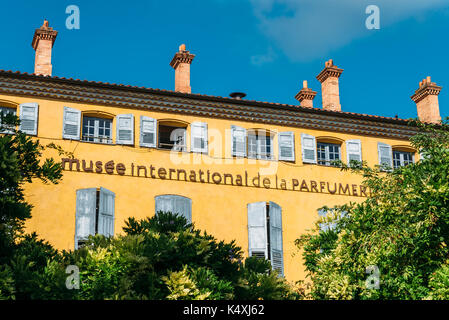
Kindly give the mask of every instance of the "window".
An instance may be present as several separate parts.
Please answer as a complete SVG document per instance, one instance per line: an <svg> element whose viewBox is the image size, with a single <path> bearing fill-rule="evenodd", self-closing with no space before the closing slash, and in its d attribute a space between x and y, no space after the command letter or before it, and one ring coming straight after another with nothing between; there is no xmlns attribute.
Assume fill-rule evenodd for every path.
<svg viewBox="0 0 449 320"><path fill-rule="evenodd" d="M195 122L191 124L191 151L194 152L204 153L208 153L208 130L207 123L197 122Z"/></svg>
<svg viewBox="0 0 449 320"><path fill-rule="evenodd" d="M280 206L273 202L258 202L248 204L247 208L248 212L248 230L249 256L253 256L270 260L273 268L278 271L281 276L284 276L283 255L282 226L282 211Z"/></svg>
<svg viewBox="0 0 449 320"><path fill-rule="evenodd" d="M248 143L247 150L248 158L261 159L273 159L272 148L272 136L264 130L249 130L248 133Z"/></svg>
<svg viewBox="0 0 449 320"><path fill-rule="evenodd" d="M189 198L177 195L161 195L155 197L155 212L163 211L164 212L169 212L180 215L186 218L186 219L190 224L192 221L191 212L192 202Z"/></svg>
<svg viewBox="0 0 449 320"><path fill-rule="evenodd" d="M112 143L112 119L108 119L92 117L84 116L83 117L82 140L85 141L101 143Z"/></svg>
<svg viewBox="0 0 449 320"><path fill-rule="evenodd" d="M0 127L3 129L0 129L0 133L13 133L14 131L14 126L8 125L6 125L2 126L2 117L6 117L8 115L16 115L16 109L14 108L0 106L0 115L1 113L0 120Z"/></svg>
<svg viewBox="0 0 449 320"><path fill-rule="evenodd" d="M393 165L395 169L400 167L405 166L414 162L414 155L412 152L398 151L393 151Z"/></svg>
<svg viewBox="0 0 449 320"><path fill-rule="evenodd" d="M279 156L279 160L290 161L295 161L295 154L294 137L294 133L292 132L280 132L278 135Z"/></svg>
<svg viewBox="0 0 449 320"><path fill-rule="evenodd" d="M151 147L155 148L156 146L156 136L157 120L149 117L143 116L141 116L140 121L140 146L145 147Z"/></svg>
<svg viewBox="0 0 449 320"><path fill-rule="evenodd" d="M186 131L187 125L170 122L163 122L159 124L159 130L158 135L159 137L158 148L163 149L178 151L187 151L186 142Z"/></svg>
<svg viewBox="0 0 449 320"><path fill-rule="evenodd" d="M329 166L333 165L333 161L339 160L341 159L340 150L340 145L336 144L326 143L317 142L317 154L318 164Z"/></svg>
<svg viewBox="0 0 449 320"><path fill-rule="evenodd" d="M76 195L76 213L75 236L75 249L76 249L83 245L90 235L101 234L109 237L114 235L115 195L113 192L101 187L100 189L95 188L81 189L77 190Z"/></svg>

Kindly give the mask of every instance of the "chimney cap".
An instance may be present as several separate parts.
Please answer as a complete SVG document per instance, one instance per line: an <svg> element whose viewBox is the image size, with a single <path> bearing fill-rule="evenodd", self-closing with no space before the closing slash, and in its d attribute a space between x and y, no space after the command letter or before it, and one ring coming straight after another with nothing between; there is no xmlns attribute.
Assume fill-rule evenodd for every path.
<svg viewBox="0 0 449 320"><path fill-rule="evenodd" d="M237 99L241 99L245 97L246 95L245 93L241 92L233 92L228 95L231 97Z"/></svg>

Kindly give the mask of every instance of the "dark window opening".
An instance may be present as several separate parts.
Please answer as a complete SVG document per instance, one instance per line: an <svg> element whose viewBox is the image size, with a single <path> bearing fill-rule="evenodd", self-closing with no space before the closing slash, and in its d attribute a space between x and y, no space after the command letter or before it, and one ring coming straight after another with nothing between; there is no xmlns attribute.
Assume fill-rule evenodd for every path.
<svg viewBox="0 0 449 320"><path fill-rule="evenodd" d="M159 136L158 148L170 150L181 151L186 151L186 127L181 127L159 124L159 131L158 138Z"/></svg>

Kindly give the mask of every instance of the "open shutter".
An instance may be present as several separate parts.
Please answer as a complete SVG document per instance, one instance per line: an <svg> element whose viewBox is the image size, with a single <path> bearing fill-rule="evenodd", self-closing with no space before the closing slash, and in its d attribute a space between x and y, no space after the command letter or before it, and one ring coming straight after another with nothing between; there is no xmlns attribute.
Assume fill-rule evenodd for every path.
<svg viewBox="0 0 449 320"><path fill-rule="evenodd" d="M81 111L79 110L67 107L64 107L63 124L63 138L68 139L79 140L80 138L81 113Z"/></svg>
<svg viewBox="0 0 449 320"><path fill-rule="evenodd" d="M280 132L278 135L279 156L279 160L290 161L295 161L294 137L294 132Z"/></svg>
<svg viewBox="0 0 449 320"><path fill-rule="evenodd" d="M76 191L76 214L75 237L75 249L79 248L78 247L78 241L83 240L87 240L89 235L95 235L96 213L96 196L97 192L96 188L89 188L87 189L80 189Z"/></svg>
<svg viewBox="0 0 449 320"><path fill-rule="evenodd" d="M116 120L117 118L116 129L116 144L133 145L134 143L134 118L132 114L124 114L120 115L117 115Z"/></svg>
<svg viewBox="0 0 449 320"><path fill-rule="evenodd" d="M199 122L195 122L191 124L191 151L194 152L207 153L208 151L208 136L207 123Z"/></svg>
<svg viewBox="0 0 449 320"><path fill-rule="evenodd" d="M111 238L114 234L115 205L115 193L106 189L101 187L99 194L99 203L98 226L98 233Z"/></svg>
<svg viewBox="0 0 449 320"><path fill-rule="evenodd" d="M268 259L267 242L267 229L266 202L257 202L255 203L251 203L247 205L248 215L248 231L249 253L249 257L255 256L261 258Z"/></svg>
<svg viewBox="0 0 449 320"><path fill-rule="evenodd" d="M140 146L147 147L151 147L155 148L156 146L156 136L157 120L149 117L144 116L140 116Z"/></svg>
<svg viewBox="0 0 449 320"><path fill-rule="evenodd" d="M188 222L190 223L192 222L191 211L191 199L185 197L179 196L174 196L174 212L185 217Z"/></svg>
<svg viewBox="0 0 449 320"><path fill-rule="evenodd" d="M378 144L378 148L379 164L380 165L384 164L390 167L391 168L393 168L393 163L392 148L390 145L383 143L379 142Z"/></svg>
<svg viewBox="0 0 449 320"><path fill-rule="evenodd" d="M361 146L361 142L358 138L354 140L347 140L346 143L347 163L349 164L351 160L355 160L361 162L362 160Z"/></svg>
<svg viewBox="0 0 449 320"><path fill-rule="evenodd" d="M301 134L302 159L303 164L304 163L311 163L316 164L317 162L316 141L315 137L307 134Z"/></svg>
<svg viewBox="0 0 449 320"><path fill-rule="evenodd" d="M232 155L235 156L245 157L246 155L246 140L247 138L246 129L236 126L232 125L231 128L232 148Z"/></svg>
<svg viewBox="0 0 449 320"><path fill-rule="evenodd" d="M155 205L156 213L160 211L169 212L176 214L181 215L186 218L186 219L190 224L192 221L191 212L191 208L192 204L191 199L182 196L172 195L161 195L155 197Z"/></svg>
<svg viewBox="0 0 449 320"><path fill-rule="evenodd" d="M32 135L37 135L38 113L38 104L36 103L25 103L20 105L20 130L27 134Z"/></svg>
<svg viewBox="0 0 449 320"><path fill-rule="evenodd" d="M269 213L270 235L270 257L272 268L278 271L279 275L284 276L283 252L282 229L282 210L280 206L273 202L269 202Z"/></svg>

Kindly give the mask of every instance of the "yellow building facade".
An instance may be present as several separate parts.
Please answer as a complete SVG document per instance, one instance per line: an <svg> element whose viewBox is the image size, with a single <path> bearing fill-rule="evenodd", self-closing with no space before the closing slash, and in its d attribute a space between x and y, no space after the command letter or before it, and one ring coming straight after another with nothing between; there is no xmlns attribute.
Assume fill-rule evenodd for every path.
<svg viewBox="0 0 449 320"><path fill-rule="evenodd" d="M188 72L176 72L176 91L170 91L61 78L38 72L31 74L0 71L0 107L3 112L15 112L22 120L20 129L39 140L44 145L55 143L74 156L61 155L48 148L43 155L61 161L64 170L62 181L55 185L35 182L26 186L27 200L33 205L32 218L26 223L27 231L33 231L59 249L74 250L90 234L119 235L128 217L139 219L153 216L157 210L175 211L220 240L235 240L247 255L263 256L290 281L305 279L305 272L301 255L294 244L295 239L313 227L319 216L319 207L362 201L370 194L360 177L332 166L332 161L340 159L347 164L351 160L365 161L372 166L384 162L394 168L418 160L419 156L410 146L408 138L417 132L405 120L342 112L339 104L338 79L342 71L328 61L319 77L323 92L323 108L309 106L316 94L305 85L297 96L302 105L290 105L244 100L239 93L230 98L210 96L190 93L190 66L193 56L182 46L171 62L176 71L183 64L189 64Z"/></svg>

